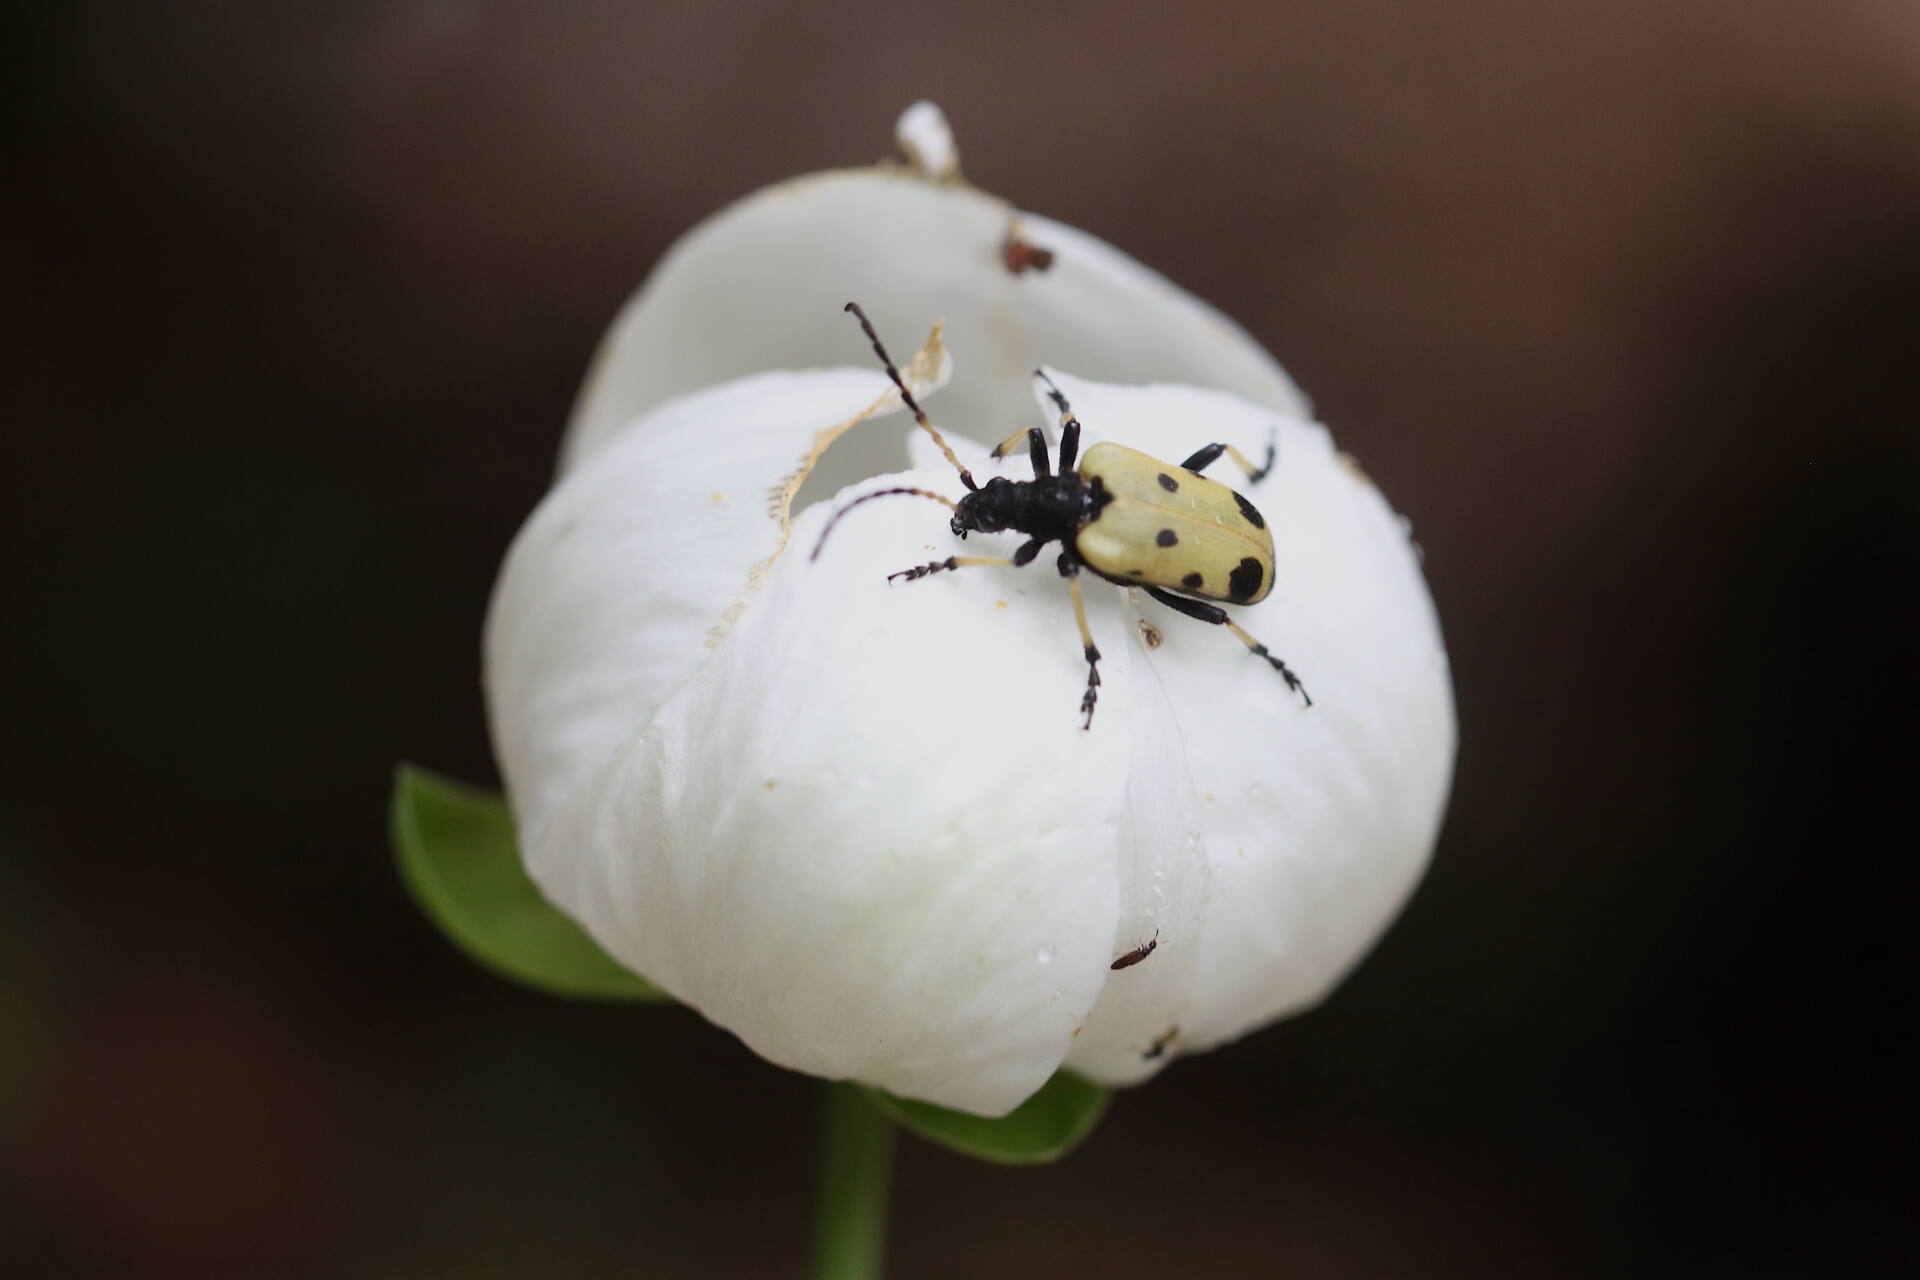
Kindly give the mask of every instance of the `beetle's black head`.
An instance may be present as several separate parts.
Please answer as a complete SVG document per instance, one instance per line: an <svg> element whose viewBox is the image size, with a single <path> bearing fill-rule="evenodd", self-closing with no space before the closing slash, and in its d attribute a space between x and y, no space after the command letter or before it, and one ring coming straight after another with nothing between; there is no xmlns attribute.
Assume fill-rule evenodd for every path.
<svg viewBox="0 0 1920 1280"><path fill-rule="evenodd" d="M952 532L963 539L969 531L998 532L1015 526L1019 503L1017 483L1003 477L993 477L981 489L968 493L959 499L951 523Z"/></svg>

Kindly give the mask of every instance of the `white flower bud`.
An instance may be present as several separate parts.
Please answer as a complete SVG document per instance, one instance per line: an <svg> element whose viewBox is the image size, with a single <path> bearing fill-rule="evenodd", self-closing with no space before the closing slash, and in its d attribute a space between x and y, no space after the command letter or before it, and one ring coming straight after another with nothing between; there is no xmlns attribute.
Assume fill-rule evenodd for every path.
<svg viewBox="0 0 1920 1280"><path fill-rule="evenodd" d="M1447 794L1455 739L1451 692L1438 624L1401 520L1316 423L1274 362L1225 318L1101 242L1009 207L957 181L950 135L920 107L913 151L939 173L887 168L804 177L749 198L694 230L670 251L606 341L569 432L564 473L509 552L488 620L487 679L494 734L531 876L610 953L779 1064L981 1114L1004 1114L1065 1065L1106 1083L1127 1083L1317 1001L1357 961L1401 905L1429 856ZM889 586L888 573L956 554L1007 555L1017 535L953 537L944 508L901 497L853 511L810 562L830 511L868 490L904 485L960 497L955 471L909 420L842 303L862 302L898 355L936 314L946 320L906 376L974 476L1030 477L1025 449L994 463L982 445L1056 418L1030 374L1045 363L1086 428L1082 448L1109 439L1174 463L1216 440L1257 459L1276 441L1278 464L1256 484L1223 459L1207 472L1253 499L1274 534L1275 587L1261 603L1228 612L1306 681L1311 708L1229 632L1083 573L1103 685L1090 730L1081 728L1086 665L1055 546L1026 568L973 567ZM1048 270L1013 273L1002 256L1009 233L1054 255ZM1152 941L1145 959L1116 971L1113 961Z"/></svg>

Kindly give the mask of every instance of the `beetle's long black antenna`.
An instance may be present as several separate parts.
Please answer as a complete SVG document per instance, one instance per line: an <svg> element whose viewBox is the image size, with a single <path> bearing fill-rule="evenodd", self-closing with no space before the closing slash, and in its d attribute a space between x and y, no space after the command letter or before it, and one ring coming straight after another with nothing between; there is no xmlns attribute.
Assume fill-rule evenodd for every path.
<svg viewBox="0 0 1920 1280"><path fill-rule="evenodd" d="M912 412L918 425L928 432L949 461L956 469L963 484L970 490L976 490L978 486L969 472L961 463L923 411L906 385L865 313L856 302L849 301L843 309L856 317L893 382L899 390L905 404Z"/></svg>
<svg viewBox="0 0 1920 1280"><path fill-rule="evenodd" d="M810 557L810 561L817 560L828 536L840 520L854 508L864 503L881 497L897 495L915 496L939 502L950 509L954 509L956 504L941 494L915 488L897 487L872 492L853 499L834 513L823 530Z"/></svg>

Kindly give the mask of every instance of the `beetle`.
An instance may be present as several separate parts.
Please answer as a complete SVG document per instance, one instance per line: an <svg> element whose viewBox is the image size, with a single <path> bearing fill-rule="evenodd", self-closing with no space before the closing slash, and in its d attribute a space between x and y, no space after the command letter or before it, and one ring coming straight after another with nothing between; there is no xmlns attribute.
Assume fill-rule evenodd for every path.
<svg viewBox="0 0 1920 1280"><path fill-rule="evenodd" d="M1010 557L955 556L889 574L889 580L915 580L938 572L985 565L1024 567L1051 542L1061 543L1056 569L1067 580L1089 672L1082 703L1083 729L1090 729L1098 694L1100 653L1088 627L1079 580L1083 570L1124 587L1136 587L1180 614L1230 630L1254 655L1266 661L1311 708L1313 700L1289 665L1236 624L1216 602L1251 606L1271 591L1274 562L1272 536L1260 511L1238 491L1198 473L1226 454L1256 483L1270 472L1276 447L1270 439L1265 461L1257 468L1232 445L1211 442L1175 467L1122 445L1094 444L1075 467L1082 427L1065 396L1042 369L1035 371L1060 414L1060 441L1056 464L1039 427L1017 432L992 450L997 459L1026 442L1034 478L1023 482L994 476L982 487L961 463L913 397L863 309L851 301L843 309L855 317L919 426L930 434L969 491L956 502L932 491L903 487L878 490L853 499L831 515L811 556L816 560L834 526L861 503L888 496L915 496L940 502L952 509L951 531L963 541L970 532L1018 531L1028 538Z"/></svg>

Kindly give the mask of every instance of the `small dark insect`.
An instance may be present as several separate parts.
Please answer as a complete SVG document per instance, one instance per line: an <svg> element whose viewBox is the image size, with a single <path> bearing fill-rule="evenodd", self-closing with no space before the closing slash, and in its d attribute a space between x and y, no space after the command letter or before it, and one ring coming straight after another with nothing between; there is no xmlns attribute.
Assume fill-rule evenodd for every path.
<svg viewBox="0 0 1920 1280"><path fill-rule="evenodd" d="M1111 970L1121 970L1143 962L1157 947L1157 929L1152 939L1115 960L1110 965Z"/></svg>
<svg viewBox="0 0 1920 1280"><path fill-rule="evenodd" d="M1010 275L1019 276L1030 270L1042 273L1046 272L1054 262L1055 255L1053 251L1031 244L1010 230L1001 245L1001 260Z"/></svg>
<svg viewBox="0 0 1920 1280"><path fill-rule="evenodd" d="M957 502L930 491L901 487L876 490L850 500L831 515L811 555L816 559L837 522L862 503L895 494L937 501L952 511L949 528L956 537L1013 530L1028 539L1010 557L952 556L888 575L906 581L971 566L1025 567L1051 542L1061 546L1055 565L1067 584L1089 673L1080 708L1089 729L1098 696L1100 654L1088 625L1081 591L1081 571L1121 586L1143 588L1148 596L1180 614L1225 629L1274 670L1309 708L1313 703L1295 672L1214 602L1254 605L1270 594L1274 577L1273 541L1264 516L1242 494L1199 473L1225 455L1256 483L1274 466L1274 440L1259 467L1226 442L1205 445L1175 466L1110 441L1096 444L1079 458L1081 426L1064 395L1040 369L1035 371L1060 414L1061 433L1056 462L1039 427L1019 431L992 450L997 459L1025 444L1033 477L1022 482L996 475L981 486L961 463L913 397L868 319L855 302L844 308L855 316L919 427L929 432L968 491Z"/></svg>
<svg viewBox="0 0 1920 1280"><path fill-rule="evenodd" d="M1167 1048L1178 1035L1179 1027L1175 1024L1154 1040L1148 1049L1142 1052L1142 1059L1146 1061L1157 1060L1164 1055Z"/></svg>

